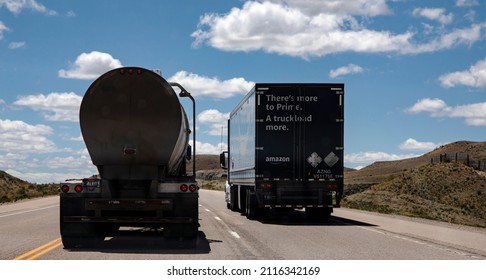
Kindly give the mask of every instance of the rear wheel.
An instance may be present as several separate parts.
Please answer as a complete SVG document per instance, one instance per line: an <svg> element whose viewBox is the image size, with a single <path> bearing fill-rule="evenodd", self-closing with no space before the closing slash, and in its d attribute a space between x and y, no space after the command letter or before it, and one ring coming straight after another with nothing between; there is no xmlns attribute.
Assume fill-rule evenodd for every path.
<svg viewBox="0 0 486 280"><path fill-rule="evenodd" d="M258 209L257 200L255 193L250 191L250 189L247 189L246 192L246 209L245 213L247 218L251 220L255 219L257 218L259 213Z"/></svg>

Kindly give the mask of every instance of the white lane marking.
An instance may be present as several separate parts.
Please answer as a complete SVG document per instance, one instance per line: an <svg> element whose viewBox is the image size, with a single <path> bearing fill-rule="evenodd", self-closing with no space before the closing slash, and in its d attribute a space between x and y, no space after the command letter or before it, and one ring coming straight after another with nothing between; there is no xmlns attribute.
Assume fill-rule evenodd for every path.
<svg viewBox="0 0 486 280"><path fill-rule="evenodd" d="M0 218L7 217L11 216L18 215L26 213L38 211L51 208L57 207L60 205L52 205L50 206L29 210L13 213L4 215L0 215Z"/></svg>
<svg viewBox="0 0 486 280"><path fill-rule="evenodd" d="M211 210L207 209L204 210L207 212L211 212Z"/></svg>
<svg viewBox="0 0 486 280"><path fill-rule="evenodd" d="M229 230L229 233L234 237L238 239L240 239L240 236L238 235L239 234L233 231Z"/></svg>
<svg viewBox="0 0 486 280"><path fill-rule="evenodd" d="M221 218L220 218L217 216L214 217L214 218L219 221L222 221Z"/></svg>

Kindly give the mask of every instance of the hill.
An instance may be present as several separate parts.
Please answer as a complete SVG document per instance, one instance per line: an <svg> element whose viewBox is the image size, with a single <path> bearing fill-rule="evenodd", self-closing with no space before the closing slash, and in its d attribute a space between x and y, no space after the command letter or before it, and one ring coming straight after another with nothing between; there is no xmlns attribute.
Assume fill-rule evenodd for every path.
<svg viewBox="0 0 486 280"><path fill-rule="evenodd" d="M58 193L58 186L50 184L32 184L17 178L3 171L0 171L0 203L11 202L23 199L46 196L47 195L54 195Z"/></svg>
<svg viewBox="0 0 486 280"><path fill-rule="evenodd" d="M486 170L486 142L459 141L446 145L442 146L430 152L418 157L407 159L394 161L376 162L366 167L359 170L350 172L345 170L345 184L349 185L358 184L377 184L391 179L395 176L399 175L408 170L426 165L432 162L436 163L441 161L444 162L455 162L457 154L457 160L471 166L477 167L479 163L482 170Z"/></svg>
<svg viewBox="0 0 486 280"><path fill-rule="evenodd" d="M486 142L479 142L459 141L438 148L431 152L415 158L396 161L377 162L358 171L345 171L345 195L342 206L352 208L426 218L448 222L474 226L486 227L486 171Z"/></svg>
<svg viewBox="0 0 486 280"><path fill-rule="evenodd" d="M367 190L345 197L343 205L352 208L417 217L473 226L486 227L486 173L477 171L461 163L454 162L450 163L429 164L406 171L392 179L372 186Z"/></svg>

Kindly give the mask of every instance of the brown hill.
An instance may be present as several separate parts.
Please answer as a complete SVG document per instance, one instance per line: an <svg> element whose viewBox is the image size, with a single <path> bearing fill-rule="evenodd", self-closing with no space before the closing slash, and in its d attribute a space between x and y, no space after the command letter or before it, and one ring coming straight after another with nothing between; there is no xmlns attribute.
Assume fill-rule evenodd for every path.
<svg viewBox="0 0 486 280"><path fill-rule="evenodd" d="M351 185L356 184L377 184L392 179L396 176L401 174L405 171L423 166L432 162L436 163L441 161L448 162L460 161L474 167L478 167L478 163L483 171L486 169L486 142L459 141L442 146L434 150L419 157L395 161L377 162L359 170L350 172L345 170L345 184Z"/></svg>
<svg viewBox="0 0 486 280"><path fill-rule="evenodd" d="M0 203L15 201L29 198L46 196L47 195L53 195L58 193L58 185L38 184L32 184L17 178L3 171L0 171Z"/></svg>
<svg viewBox="0 0 486 280"><path fill-rule="evenodd" d="M344 197L343 206L351 208L425 218L473 226L486 227L486 173L478 171L459 162L429 164L406 171L392 179L372 186L368 190Z"/></svg>

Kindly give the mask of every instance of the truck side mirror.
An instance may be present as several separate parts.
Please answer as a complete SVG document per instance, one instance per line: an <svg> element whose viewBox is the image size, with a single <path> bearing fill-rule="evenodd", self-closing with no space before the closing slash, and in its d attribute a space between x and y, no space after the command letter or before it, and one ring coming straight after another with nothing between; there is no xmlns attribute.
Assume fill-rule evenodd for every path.
<svg viewBox="0 0 486 280"><path fill-rule="evenodd" d="M226 155L224 155L228 153L228 151L225 151L221 153L220 156L220 165L222 169L227 169L226 162Z"/></svg>

